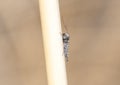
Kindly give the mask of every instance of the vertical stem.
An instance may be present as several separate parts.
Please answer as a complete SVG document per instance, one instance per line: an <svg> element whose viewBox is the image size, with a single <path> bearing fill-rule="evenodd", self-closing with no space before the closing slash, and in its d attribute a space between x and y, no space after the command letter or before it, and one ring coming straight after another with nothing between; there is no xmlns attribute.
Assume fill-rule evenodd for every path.
<svg viewBox="0 0 120 85"><path fill-rule="evenodd" d="M41 21L42 27L43 40L45 53L46 65L48 81L48 85L67 85L66 69L65 65L65 61L63 53L63 48L61 27L60 18L59 7L58 0L39 0L40 10Z"/></svg>

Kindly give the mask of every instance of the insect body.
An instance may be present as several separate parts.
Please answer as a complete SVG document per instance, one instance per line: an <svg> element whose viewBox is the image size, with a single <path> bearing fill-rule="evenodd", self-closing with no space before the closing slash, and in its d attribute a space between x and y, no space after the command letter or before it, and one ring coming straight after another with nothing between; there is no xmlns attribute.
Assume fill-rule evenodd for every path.
<svg viewBox="0 0 120 85"><path fill-rule="evenodd" d="M68 33L63 33L62 35L63 39L64 51L64 55L66 59L67 63L68 61L68 53L69 41L70 37Z"/></svg>

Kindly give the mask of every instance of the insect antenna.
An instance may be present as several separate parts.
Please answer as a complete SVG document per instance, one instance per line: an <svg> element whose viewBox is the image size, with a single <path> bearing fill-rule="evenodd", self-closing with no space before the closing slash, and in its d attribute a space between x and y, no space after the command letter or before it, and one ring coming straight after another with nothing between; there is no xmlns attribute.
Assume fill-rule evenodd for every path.
<svg viewBox="0 0 120 85"><path fill-rule="evenodd" d="M66 25L65 25L63 16L61 16L61 20L63 28L65 31L66 32L68 33L68 30Z"/></svg>

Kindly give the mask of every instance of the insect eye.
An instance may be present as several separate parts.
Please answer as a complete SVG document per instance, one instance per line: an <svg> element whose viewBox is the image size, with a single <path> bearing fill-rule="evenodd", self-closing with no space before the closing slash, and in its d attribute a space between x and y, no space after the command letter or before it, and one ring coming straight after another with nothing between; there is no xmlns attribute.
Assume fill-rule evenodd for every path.
<svg viewBox="0 0 120 85"><path fill-rule="evenodd" d="M69 40L69 34L67 33L63 33L63 40Z"/></svg>

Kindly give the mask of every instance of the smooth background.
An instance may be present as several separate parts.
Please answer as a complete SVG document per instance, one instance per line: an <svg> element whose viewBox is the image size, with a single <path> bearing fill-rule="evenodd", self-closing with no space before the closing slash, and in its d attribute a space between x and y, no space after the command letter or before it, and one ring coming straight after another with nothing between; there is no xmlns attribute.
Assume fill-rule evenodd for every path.
<svg viewBox="0 0 120 85"><path fill-rule="evenodd" d="M64 21L67 26L70 35L70 39L69 62L66 66L67 66L67 72L69 85L120 85L120 1L118 0L60 0L61 15L64 17ZM38 0L0 0L0 85L47 85L47 79L46 75L45 62L43 50L42 35L40 21ZM65 32L64 28L62 32Z"/></svg>

